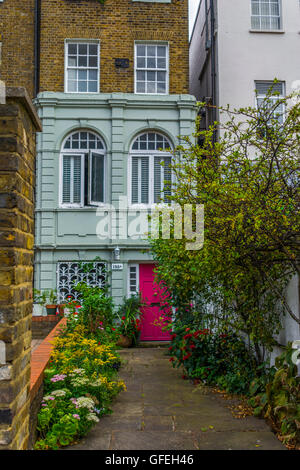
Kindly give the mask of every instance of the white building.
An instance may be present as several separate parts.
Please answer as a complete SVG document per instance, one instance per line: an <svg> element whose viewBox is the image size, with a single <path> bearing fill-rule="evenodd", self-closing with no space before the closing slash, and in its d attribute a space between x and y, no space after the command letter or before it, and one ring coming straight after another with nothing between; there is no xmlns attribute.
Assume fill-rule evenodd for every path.
<svg viewBox="0 0 300 470"><path fill-rule="evenodd" d="M300 82L300 0L200 0L199 7L190 43L190 93L196 96L197 100L209 102L218 107L225 107L229 104L232 109L256 105L256 89L261 99L275 78L280 81L277 86L281 96L289 95ZM281 344L299 339L300 335L299 325L287 315L284 321L284 328L279 337ZM294 313L299 316L299 281L294 277L287 288L287 300ZM219 119L217 108L203 119L201 126L206 127L212 120Z"/></svg>
<svg viewBox="0 0 300 470"><path fill-rule="evenodd" d="M218 106L225 106L229 103L231 107L251 106L255 104L255 91L261 83L273 81L276 77L282 84L282 94L290 94L295 81L300 80L300 0L201 0L190 44L190 92L201 101L206 98L211 98L214 104Z"/></svg>

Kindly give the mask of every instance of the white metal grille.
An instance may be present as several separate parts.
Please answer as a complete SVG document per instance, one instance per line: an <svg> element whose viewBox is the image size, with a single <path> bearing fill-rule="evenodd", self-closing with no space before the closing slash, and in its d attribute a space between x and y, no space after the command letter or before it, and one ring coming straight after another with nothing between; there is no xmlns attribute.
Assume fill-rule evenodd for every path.
<svg viewBox="0 0 300 470"><path fill-rule="evenodd" d="M79 263L77 262L59 262L57 266L57 289L59 301L62 302L67 301L67 297L70 296L76 301L79 297L79 293L74 288L76 284L83 281L92 286L105 287L106 283L106 276L105 263L99 262L90 263L86 262ZM92 270L85 272L83 265L92 264Z"/></svg>

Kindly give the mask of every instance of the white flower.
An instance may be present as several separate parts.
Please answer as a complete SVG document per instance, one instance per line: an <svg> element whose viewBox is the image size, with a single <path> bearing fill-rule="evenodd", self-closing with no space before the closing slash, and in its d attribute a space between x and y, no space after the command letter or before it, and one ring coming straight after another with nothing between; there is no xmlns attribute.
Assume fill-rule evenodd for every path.
<svg viewBox="0 0 300 470"><path fill-rule="evenodd" d="M86 408L90 410L93 410L95 405L94 401L90 398L84 397L80 397L78 398L77 399L77 406L80 408Z"/></svg>
<svg viewBox="0 0 300 470"><path fill-rule="evenodd" d="M52 400L53 401L55 399L54 396L50 395L48 396L44 396L43 399L45 401L51 401Z"/></svg>
<svg viewBox="0 0 300 470"><path fill-rule="evenodd" d="M52 392L52 396L61 397L66 395L66 391L62 390L56 390Z"/></svg>
<svg viewBox="0 0 300 470"><path fill-rule="evenodd" d="M99 418L93 413L88 413L86 417L87 420L90 421L97 422L95 423L99 422Z"/></svg>
<svg viewBox="0 0 300 470"><path fill-rule="evenodd" d="M71 382L72 386L76 387L77 386L81 386L86 385L90 382L89 381L87 378L83 377L76 377L71 380Z"/></svg>

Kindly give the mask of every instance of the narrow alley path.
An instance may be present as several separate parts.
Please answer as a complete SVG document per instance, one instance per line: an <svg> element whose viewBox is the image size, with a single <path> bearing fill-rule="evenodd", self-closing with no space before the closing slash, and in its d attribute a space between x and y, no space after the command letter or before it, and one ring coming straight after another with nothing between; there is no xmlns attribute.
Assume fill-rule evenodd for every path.
<svg viewBox="0 0 300 470"><path fill-rule="evenodd" d="M172 368L166 354L166 349L154 348L137 348L122 351L121 355L128 363L120 370L120 376L124 379L127 386L127 392L122 392L113 404L113 414L104 417L80 443L67 449L72 450L239 450L281 450L285 449L264 421L251 416L243 419L235 419L227 407L227 402L211 392L207 394L181 378L181 372Z"/></svg>

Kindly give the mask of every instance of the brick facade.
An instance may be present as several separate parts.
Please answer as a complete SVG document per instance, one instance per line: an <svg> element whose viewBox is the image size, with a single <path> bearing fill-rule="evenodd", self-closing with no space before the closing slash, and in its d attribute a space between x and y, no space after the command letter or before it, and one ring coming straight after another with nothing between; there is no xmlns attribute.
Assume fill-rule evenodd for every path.
<svg viewBox="0 0 300 470"><path fill-rule="evenodd" d="M41 130L39 121L24 88L8 88L6 104L0 105L0 269L0 348L2 353L0 357L0 448L25 449L27 445L29 428L29 397L32 297L33 259L34 176L35 172L35 130Z"/></svg>
<svg viewBox="0 0 300 470"><path fill-rule="evenodd" d="M155 3L134 2L130 0L106 0L104 6L96 0L43 0L41 14L41 36L40 91L47 91L64 92L64 40L74 38L81 39L100 39L100 93L117 92L132 93L134 89L134 40L140 40L168 41L170 49L170 81L169 94L188 93L188 0L174 0L170 3ZM114 58L127 58L130 62L129 68L123 69L117 69L114 64Z"/></svg>
<svg viewBox="0 0 300 470"><path fill-rule="evenodd" d="M34 91L34 6L35 0L4 0L0 5L0 41L2 45L2 57L0 61L0 79L5 81L6 86L12 86L25 87L30 96L33 97Z"/></svg>

